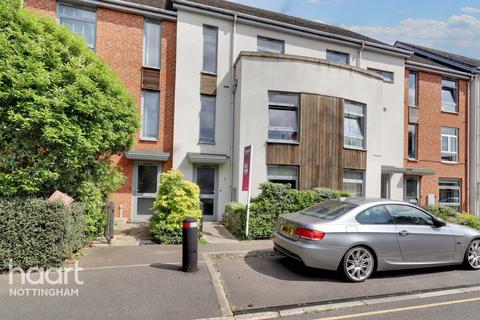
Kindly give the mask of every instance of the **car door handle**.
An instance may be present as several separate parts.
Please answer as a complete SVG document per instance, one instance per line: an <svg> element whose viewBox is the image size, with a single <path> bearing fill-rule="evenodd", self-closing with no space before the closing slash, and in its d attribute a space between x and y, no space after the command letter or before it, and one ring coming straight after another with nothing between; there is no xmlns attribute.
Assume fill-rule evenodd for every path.
<svg viewBox="0 0 480 320"><path fill-rule="evenodd" d="M399 235L404 236L410 235L409 234L409 232L405 230L403 230L399 232Z"/></svg>

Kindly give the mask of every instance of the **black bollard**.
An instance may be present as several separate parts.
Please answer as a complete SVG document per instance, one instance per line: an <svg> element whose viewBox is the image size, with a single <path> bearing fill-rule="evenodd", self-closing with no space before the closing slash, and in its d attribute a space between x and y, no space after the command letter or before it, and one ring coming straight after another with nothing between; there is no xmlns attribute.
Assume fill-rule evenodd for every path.
<svg viewBox="0 0 480 320"><path fill-rule="evenodd" d="M182 271L187 272L193 272L198 270L198 232L197 223L196 219L192 218L186 218L183 222L183 228L182 233L183 237L182 258Z"/></svg>

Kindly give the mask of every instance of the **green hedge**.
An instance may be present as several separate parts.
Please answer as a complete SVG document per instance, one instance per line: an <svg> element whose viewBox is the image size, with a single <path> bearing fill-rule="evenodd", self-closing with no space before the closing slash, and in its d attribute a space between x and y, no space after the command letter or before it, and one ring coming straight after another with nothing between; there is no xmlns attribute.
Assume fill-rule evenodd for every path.
<svg viewBox="0 0 480 320"><path fill-rule="evenodd" d="M13 259L13 266L27 268L35 266L40 267L60 266L64 260L70 257L85 244L84 206L75 202L68 208L64 208L60 202L50 202L46 200L34 198L26 199L14 198L16 199L0 198L0 270L8 269L9 259Z"/></svg>
<svg viewBox="0 0 480 320"><path fill-rule="evenodd" d="M434 215L449 222L467 226L475 229L480 230L480 219L476 218L475 216L468 213L459 213L448 207L440 206L427 206L425 209Z"/></svg>
<svg viewBox="0 0 480 320"><path fill-rule="evenodd" d="M265 183L260 186L261 191L259 196L253 200L250 212L249 239L267 239L271 237L275 229L276 220L279 215L291 212L296 212L327 199L349 196L348 193L330 189L318 188L311 190L301 191L293 189L286 185L271 183ZM228 230L234 235L239 238L245 239L245 230L246 210L245 205L238 203L230 203L225 206L224 223Z"/></svg>

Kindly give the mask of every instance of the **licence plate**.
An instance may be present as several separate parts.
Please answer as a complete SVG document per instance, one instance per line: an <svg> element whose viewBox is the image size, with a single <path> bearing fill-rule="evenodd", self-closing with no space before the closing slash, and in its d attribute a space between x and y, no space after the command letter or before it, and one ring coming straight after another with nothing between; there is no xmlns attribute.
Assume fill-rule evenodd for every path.
<svg viewBox="0 0 480 320"><path fill-rule="evenodd" d="M294 234L295 228L292 226L286 224L282 225L281 230L281 231L287 234L292 235Z"/></svg>

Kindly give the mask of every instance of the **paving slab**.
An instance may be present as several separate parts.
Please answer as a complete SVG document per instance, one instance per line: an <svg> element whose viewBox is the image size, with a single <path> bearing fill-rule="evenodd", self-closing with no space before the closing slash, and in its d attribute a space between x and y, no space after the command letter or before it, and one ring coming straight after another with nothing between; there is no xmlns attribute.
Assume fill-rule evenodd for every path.
<svg viewBox="0 0 480 320"><path fill-rule="evenodd" d="M261 257L250 257L221 259L214 261L221 277L226 295L231 306L236 310L244 310L310 303L319 303L332 300L353 299L360 297L412 292L466 285L480 284L480 272L463 270L458 267L453 267L377 273L373 277L362 283L353 283L345 282L341 276L335 272L306 267L302 264L280 256L271 256L265 255Z"/></svg>

